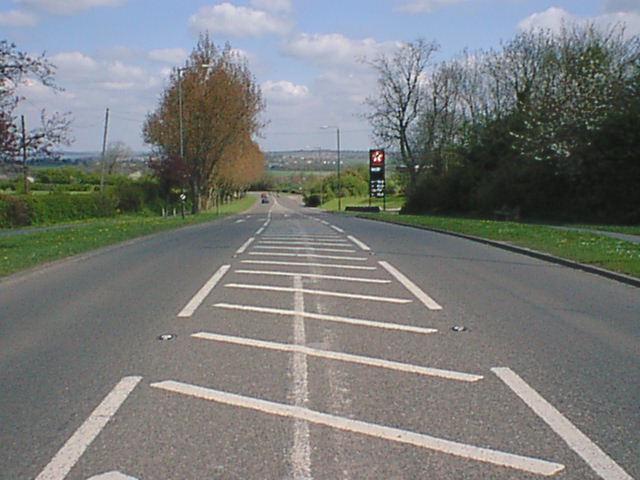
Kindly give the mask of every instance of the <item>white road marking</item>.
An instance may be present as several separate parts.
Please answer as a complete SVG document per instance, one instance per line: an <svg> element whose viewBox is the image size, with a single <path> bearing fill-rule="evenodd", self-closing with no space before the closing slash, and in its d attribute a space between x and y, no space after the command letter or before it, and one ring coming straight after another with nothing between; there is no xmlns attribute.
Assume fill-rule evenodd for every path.
<svg viewBox="0 0 640 480"><path fill-rule="evenodd" d="M293 246L298 245L321 246L341 247L342 246L347 247L351 247L351 244L347 242L331 242L309 241L298 241L292 240L288 241L280 240L261 240L259 244L270 245Z"/></svg>
<svg viewBox="0 0 640 480"><path fill-rule="evenodd" d="M265 235L264 238L271 240L288 240L292 239L305 240L315 240L313 239L332 241L344 241L340 236L336 235L302 235L298 234L284 235L275 235Z"/></svg>
<svg viewBox="0 0 640 480"><path fill-rule="evenodd" d="M365 261L369 260L365 257L352 257L338 256L318 254L302 253L292 253L270 252L250 252L249 255L256 256L268 256L272 257L276 256L283 257L313 258L353 261Z"/></svg>
<svg viewBox="0 0 640 480"><path fill-rule="evenodd" d="M303 420L307 422L349 432L387 440L472 460L540 475L551 476L563 470L563 465L539 459L522 456L433 437L428 435L336 416L311 410L303 407L287 405L238 395L174 381L164 381L152 384L152 387L171 392L214 402L248 409L278 416Z"/></svg>
<svg viewBox="0 0 640 480"><path fill-rule="evenodd" d="M264 226L262 227L261 227L257 230L255 236L260 235L264 232L265 228Z"/></svg>
<svg viewBox="0 0 640 480"><path fill-rule="evenodd" d="M90 478L87 480L139 480L134 477L129 476L117 471L107 472Z"/></svg>
<svg viewBox="0 0 640 480"><path fill-rule="evenodd" d="M182 310L178 315L178 317L185 318L191 317L195 311L229 269L231 265L223 265L218 270L205 284Z"/></svg>
<svg viewBox="0 0 640 480"><path fill-rule="evenodd" d="M347 238L357 245L360 248L365 251L371 251L371 248L364 243L353 236L347 236Z"/></svg>
<svg viewBox="0 0 640 480"><path fill-rule="evenodd" d="M236 254L241 254L245 252L246 250L255 239L255 237L250 237L236 252Z"/></svg>
<svg viewBox="0 0 640 480"><path fill-rule="evenodd" d="M271 314L285 316L290 316L299 314L309 319L354 325L390 330L421 334L428 334L437 333L436 329L411 326L394 323L381 322L329 315L312 313L306 312L302 314L289 310L271 308L229 304L223 303L212 305L217 308Z"/></svg>
<svg viewBox="0 0 640 480"><path fill-rule="evenodd" d="M286 250L301 251L299 250L308 251L321 251L325 252L346 253L356 253L356 250L350 249L336 249L326 248L304 247L297 247L289 246L285 247L278 246L256 245L255 249L258 248L268 250Z"/></svg>
<svg viewBox="0 0 640 480"><path fill-rule="evenodd" d="M519 376L509 368L492 368L491 370L546 423L554 430L571 449L576 453L604 480L634 480L621 467L548 402Z"/></svg>
<svg viewBox="0 0 640 480"><path fill-rule="evenodd" d="M265 275L272 276L285 276L290 277L299 276L302 278L307 278L322 279L344 281L361 283L388 284L392 281L381 279L373 279L357 277L350 277L330 275L297 273L276 271L241 270L236 270L235 273L240 274Z"/></svg>
<svg viewBox="0 0 640 480"><path fill-rule="evenodd" d="M442 307L437 303L421 289L398 270L385 261L379 261L378 263L401 283L430 310L442 310Z"/></svg>
<svg viewBox="0 0 640 480"><path fill-rule="evenodd" d="M319 221L325 225L329 225L329 221L328 223L326 220L321 220Z"/></svg>
<svg viewBox="0 0 640 480"><path fill-rule="evenodd" d="M309 356L388 369L396 371L465 382L476 382L484 378L482 376L447 370L426 367L376 358L355 355L339 352L315 349L299 344L294 345L217 334L205 332L190 335L195 338L238 345L292 353L303 353Z"/></svg>
<svg viewBox="0 0 640 480"><path fill-rule="evenodd" d="M102 430L142 379L138 376L130 376L122 379L94 410L81 426L72 435L35 480L63 480L78 461L89 446Z"/></svg>
<svg viewBox="0 0 640 480"><path fill-rule="evenodd" d="M291 459L293 470L292 479L311 479L311 454L309 428L308 422L303 419L294 419L294 438ZM308 377L307 356L305 352L295 352L292 361L293 392L294 406L300 408L304 408L308 402ZM297 275L293 280L294 290L294 312L294 344L301 346L306 345L306 337L304 319L300 314L304 312L304 300L302 290L302 279Z"/></svg>
<svg viewBox="0 0 640 480"><path fill-rule="evenodd" d="M338 227L333 225L329 225L331 228L340 233L344 233L344 230Z"/></svg>
<svg viewBox="0 0 640 480"><path fill-rule="evenodd" d="M242 223L246 221L245 219L239 219L234 222L237 224Z"/></svg>
<svg viewBox="0 0 640 480"><path fill-rule="evenodd" d="M230 283L225 285L226 288L231 288L266 291L283 292L289 292L294 293L299 292L312 295L325 296L362 300L381 302L385 303L404 304L411 303L412 300L389 297L375 296L329 291L309 289L299 289L288 287L283 287L267 285L239 284Z"/></svg>
<svg viewBox="0 0 640 480"><path fill-rule="evenodd" d="M376 270L376 267L362 266L347 265L331 264L315 263L303 262L290 262L272 261L250 260L242 260L241 263L251 264L272 265L304 266L309 267L335 268L338 269L365 270L369 270L371 271Z"/></svg>

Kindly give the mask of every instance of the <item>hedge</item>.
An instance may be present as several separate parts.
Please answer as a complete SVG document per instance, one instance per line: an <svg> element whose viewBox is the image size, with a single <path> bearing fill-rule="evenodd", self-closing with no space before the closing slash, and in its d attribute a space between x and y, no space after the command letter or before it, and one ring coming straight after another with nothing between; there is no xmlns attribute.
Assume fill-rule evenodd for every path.
<svg viewBox="0 0 640 480"><path fill-rule="evenodd" d="M0 195L0 227L6 228L11 227L53 223L86 219L90 218L115 216L117 203L112 197L96 193L77 195L73 195L61 193L54 193L49 195L32 196L28 195Z"/></svg>

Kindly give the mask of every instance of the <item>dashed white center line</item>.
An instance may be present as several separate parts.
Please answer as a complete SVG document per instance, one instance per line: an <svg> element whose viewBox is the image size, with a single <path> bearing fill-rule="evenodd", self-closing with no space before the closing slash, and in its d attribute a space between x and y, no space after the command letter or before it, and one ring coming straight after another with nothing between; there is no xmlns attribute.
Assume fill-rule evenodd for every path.
<svg viewBox="0 0 640 480"><path fill-rule="evenodd" d="M378 263L401 283L430 310L442 310L442 307L421 289L398 270L385 261L379 261Z"/></svg>
<svg viewBox="0 0 640 480"><path fill-rule="evenodd" d="M255 237L250 237L236 252L236 254L241 254L245 252L246 250L255 239Z"/></svg>
<svg viewBox="0 0 640 480"><path fill-rule="evenodd" d="M260 235L264 232L265 228L264 226L262 227L261 227L257 230L255 235Z"/></svg>
<svg viewBox="0 0 640 480"><path fill-rule="evenodd" d="M304 419L294 419L294 438L291 459L293 470L293 479L311 479L311 455L309 425ZM294 406L300 408L304 408L308 401L308 377L307 356L304 351L294 352L292 362L293 392ZM297 276L293 278L294 292L294 309L297 314L294 317L294 341L296 345L302 346L306 345L306 338L304 318L300 314L304 312L304 302L301 277Z"/></svg>
<svg viewBox="0 0 640 480"><path fill-rule="evenodd" d="M396 371L465 382L476 382L484 378L482 376L460 372L426 367L381 359L343 353L339 352L316 349L297 344L293 345L217 334L206 332L201 332L190 335L195 338L250 347L293 353L302 353L309 356L326 359L377 367Z"/></svg>
<svg viewBox="0 0 640 480"><path fill-rule="evenodd" d="M360 248L365 251L369 251L371 250L369 246L368 246L364 243L353 236L347 236L347 238L357 245Z"/></svg>
<svg viewBox="0 0 640 480"><path fill-rule="evenodd" d="M329 264L318 263L304 262L295 262L273 261L251 260L242 260L241 263L249 264L272 265L302 266L309 267L313 267L330 268L339 269L362 270L369 270L371 271L376 270L376 267L353 265Z"/></svg>
<svg viewBox="0 0 640 480"><path fill-rule="evenodd" d="M331 228L340 233L344 233L344 230L338 227L333 225L329 225Z"/></svg>
<svg viewBox="0 0 640 480"><path fill-rule="evenodd" d="M242 274L276 276L285 276L290 277L299 276L302 278L306 278L323 279L354 282L378 284L388 284L392 281L381 279L374 279L355 277L350 277L330 275L295 273L290 272L270 271L248 270L236 270L235 273Z"/></svg>
<svg viewBox="0 0 640 480"><path fill-rule="evenodd" d="M223 265L218 270L205 284L182 310L178 315L178 317L185 318L191 317L195 311L206 297L211 291L230 268L230 265Z"/></svg>
<svg viewBox="0 0 640 480"><path fill-rule="evenodd" d="M509 368L492 368L491 370L546 423L555 431L572 450L576 453L604 480L634 480L621 467L548 402L519 376Z"/></svg>
<svg viewBox="0 0 640 480"><path fill-rule="evenodd" d="M247 220L244 219L239 219L235 221L236 224L243 223Z"/></svg>
<svg viewBox="0 0 640 480"><path fill-rule="evenodd" d="M89 446L115 414L134 389L143 378L138 376L130 376L122 379L95 409L85 421L67 441L35 480L63 480L78 461Z"/></svg>
<svg viewBox="0 0 640 480"><path fill-rule="evenodd" d="M367 261L368 259L364 257L354 257L338 256L318 254L305 253L292 253L270 252L249 252L249 255L256 256L284 257L312 258L327 259L350 261Z"/></svg>
<svg viewBox="0 0 640 480"><path fill-rule="evenodd" d="M303 420L307 422L399 443L406 444L463 458L514 469L535 474L550 476L564 470L564 465L542 460L456 442L396 428L388 427L314 411L303 407L282 404L173 381L164 381L150 385L154 388L228 405L249 409L273 415Z"/></svg>
<svg viewBox="0 0 640 480"><path fill-rule="evenodd" d="M437 329L419 327L408 325L350 318L331 315L319 314L306 312L302 313L292 310L278 309L266 307L260 307L219 303L212 306L219 308L242 311L257 313L263 313L284 316L302 315L305 318L323 321L353 325L389 330L420 334L429 334L436 333Z"/></svg>
<svg viewBox="0 0 640 480"><path fill-rule="evenodd" d="M361 300L373 301L386 303L403 304L411 303L412 300L389 297L355 294L339 292L308 289L299 289L287 287L282 287L267 285L239 284L232 283L224 285L227 288L231 288L253 290L296 293L297 292L314 295Z"/></svg>

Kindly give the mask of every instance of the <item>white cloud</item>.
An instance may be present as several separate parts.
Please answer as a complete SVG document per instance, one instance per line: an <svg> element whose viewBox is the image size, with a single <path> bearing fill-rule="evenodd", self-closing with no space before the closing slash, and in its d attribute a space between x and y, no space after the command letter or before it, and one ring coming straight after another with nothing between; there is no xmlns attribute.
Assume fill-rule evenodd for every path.
<svg viewBox="0 0 640 480"><path fill-rule="evenodd" d="M31 27L37 25L37 18L33 14L19 10L9 10L11 11L0 12L0 26L13 27Z"/></svg>
<svg viewBox="0 0 640 480"><path fill-rule="evenodd" d="M75 74L79 72L85 72L90 70L94 70L97 66L97 62L92 58L79 52L63 52L50 57L51 62L57 67L60 72L65 72Z"/></svg>
<svg viewBox="0 0 640 480"><path fill-rule="evenodd" d="M549 30L553 32L560 32L564 26L569 27L573 25L583 25L587 23L593 23L597 26L604 28L610 27L614 25L624 25L626 35L636 35L640 34L640 14L632 12L626 12L608 13L591 17L584 17L575 15L563 9L556 7L552 7L544 11L533 14L519 22L518 27L521 30Z"/></svg>
<svg viewBox="0 0 640 480"><path fill-rule="evenodd" d="M287 103L299 101L308 97L309 95L309 88L303 85L297 85L291 82L284 80L279 81L267 81L261 84L261 88L264 95L268 102Z"/></svg>
<svg viewBox="0 0 640 480"><path fill-rule="evenodd" d="M640 12L640 0L605 0L605 11L608 12L634 12L632 11Z"/></svg>
<svg viewBox="0 0 640 480"><path fill-rule="evenodd" d="M13 0L23 4L35 8L45 10L53 14L66 15L74 14L86 10L96 7L113 7L121 5L128 0Z"/></svg>
<svg viewBox="0 0 640 480"><path fill-rule="evenodd" d="M320 64L333 65L357 65L362 58L370 58L382 52L396 48L401 44L394 42L388 42L380 43L371 38L356 40L350 39L339 33L332 34L302 34L292 39L283 46L284 53L294 57L310 60Z"/></svg>
<svg viewBox="0 0 640 480"><path fill-rule="evenodd" d="M292 8L292 4L291 0L251 0L250 4L254 7L258 9L275 12L289 12Z"/></svg>
<svg viewBox="0 0 640 480"><path fill-rule="evenodd" d="M212 6L206 6L199 9L197 13L190 17L189 22L192 29L196 32L208 31L209 33L240 37L256 37L271 34L282 35L287 33L291 28L290 22L263 11L241 6L236 6L226 2Z"/></svg>
<svg viewBox="0 0 640 480"><path fill-rule="evenodd" d="M399 11L410 13L429 13L442 8L467 1L468 0L412 0L398 7Z"/></svg>
<svg viewBox="0 0 640 480"><path fill-rule="evenodd" d="M151 50L148 54L148 58L152 60L164 63L173 64L180 64L184 62L188 55L187 50L180 48L170 48L168 49L159 49Z"/></svg>

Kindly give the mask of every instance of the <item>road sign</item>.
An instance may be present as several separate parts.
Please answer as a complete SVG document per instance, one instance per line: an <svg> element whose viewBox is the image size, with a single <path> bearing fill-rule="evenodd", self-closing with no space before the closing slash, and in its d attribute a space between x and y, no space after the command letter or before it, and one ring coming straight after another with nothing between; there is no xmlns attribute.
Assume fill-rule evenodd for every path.
<svg viewBox="0 0 640 480"><path fill-rule="evenodd" d="M180 196L181 201L185 201L187 197L186 196L184 193L181 193Z"/></svg>
<svg viewBox="0 0 640 480"><path fill-rule="evenodd" d="M385 151L381 149L373 149L369 151L370 166L370 181L369 196L376 198L385 198Z"/></svg>

